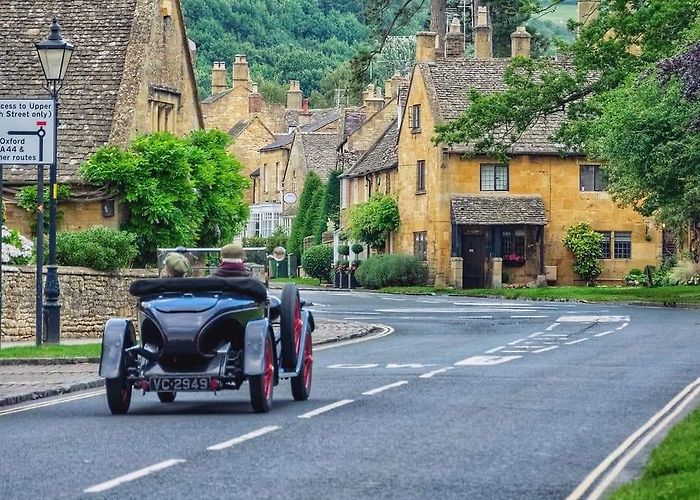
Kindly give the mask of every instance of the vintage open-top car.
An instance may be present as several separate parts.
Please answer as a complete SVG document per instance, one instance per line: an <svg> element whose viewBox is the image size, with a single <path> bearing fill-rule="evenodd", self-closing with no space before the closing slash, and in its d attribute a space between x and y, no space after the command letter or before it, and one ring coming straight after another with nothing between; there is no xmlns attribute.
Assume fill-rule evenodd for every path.
<svg viewBox="0 0 700 500"><path fill-rule="evenodd" d="M108 405L113 414L124 414L129 410L133 388L156 393L163 403L173 402L177 393L183 391L215 392L240 388L244 382L248 382L252 407L255 412L268 412L271 406L274 386L282 379L289 378L294 399L299 401L308 399L311 388L313 358L311 334L315 326L311 313L304 309L296 285L286 284L280 300L268 294L267 286L253 278L204 277L200 278L159 278L139 280L131 284L130 291L139 301L139 335L130 319L111 319L105 324L99 374L105 378Z"/></svg>

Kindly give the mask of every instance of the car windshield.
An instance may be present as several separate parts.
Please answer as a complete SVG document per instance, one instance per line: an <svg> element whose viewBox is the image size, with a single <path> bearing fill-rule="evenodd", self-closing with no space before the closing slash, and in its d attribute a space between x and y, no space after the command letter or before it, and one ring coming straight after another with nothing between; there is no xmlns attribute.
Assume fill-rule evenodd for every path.
<svg viewBox="0 0 700 500"><path fill-rule="evenodd" d="M187 258L190 263L191 271L191 277L206 277L211 275L217 270L221 263L220 254L220 248L192 248L179 247L175 248L159 248L157 251L158 272L160 277L165 276L164 267L164 262L166 255L173 252L182 254ZM266 247L244 247L244 261L252 276L264 282L264 265L266 257Z"/></svg>

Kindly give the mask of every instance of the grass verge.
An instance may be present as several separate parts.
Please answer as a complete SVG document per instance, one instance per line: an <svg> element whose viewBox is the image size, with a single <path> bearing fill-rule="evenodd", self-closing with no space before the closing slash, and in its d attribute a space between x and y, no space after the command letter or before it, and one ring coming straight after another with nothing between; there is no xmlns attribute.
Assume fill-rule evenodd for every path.
<svg viewBox="0 0 700 500"><path fill-rule="evenodd" d="M296 278L280 278L270 279L270 283L276 283L281 284L290 283L294 283L298 285L311 285L316 286L320 285L320 280L313 278L300 278L294 277Z"/></svg>
<svg viewBox="0 0 700 500"><path fill-rule="evenodd" d="M615 500L650 499L683 499L700 498L700 410L696 410L679 424L673 428L662 442L652 453L641 478L625 485L615 492L611 498Z"/></svg>
<svg viewBox="0 0 700 500"><path fill-rule="evenodd" d="M593 302L648 302L668 305L681 304L700 304L700 286L674 286L654 288L634 287L605 287L563 286L556 287L509 289L444 289L429 287L391 287L380 289L384 293L417 294L438 294L481 297L492 296L514 299L520 298L538 300L583 300Z"/></svg>
<svg viewBox="0 0 700 500"><path fill-rule="evenodd" d="M64 358L87 357L100 357L101 349L101 343L95 343L93 344L67 345L44 345L40 347L33 346L11 347L0 349L0 358L6 359L11 358Z"/></svg>

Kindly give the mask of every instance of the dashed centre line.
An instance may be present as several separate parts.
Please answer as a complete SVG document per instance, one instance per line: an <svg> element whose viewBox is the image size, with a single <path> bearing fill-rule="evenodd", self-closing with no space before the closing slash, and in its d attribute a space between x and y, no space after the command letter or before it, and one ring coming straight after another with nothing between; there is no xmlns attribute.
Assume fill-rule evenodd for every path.
<svg viewBox="0 0 700 500"><path fill-rule="evenodd" d="M408 381L404 380L397 382L367 391L363 392L362 395L366 395L368 396L375 395L390 389L402 386L408 384Z"/></svg>
<svg viewBox="0 0 700 500"><path fill-rule="evenodd" d="M178 464L186 462L184 459L170 459L138 470L88 488L82 491L85 493L99 493L113 488L121 484L135 480Z"/></svg>
<svg viewBox="0 0 700 500"><path fill-rule="evenodd" d="M546 328L546 331L551 331L553 330L561 324L559 323L555 323Z"/></svg>
<svg viewBox="0 0 700 500"><path fill-rule="evenodd" d="M267 426L246 434L218 444L207 447L207 450L212 451L216 451L232 447L236 445L255 438L280 429L280 426Z"/></svg>
<svg viewBox="0 0 700 500"><path fill-rule="evenodd" d="M428 372L419 376L419 378L423 378L426 379L431 378L435 375L442 373L444 373L450 370L454 369L454 367L445 367L447 368L438 369Z"/></svg>
<svg viewBox="0 0 700 500"><path fill-rule="evenodd" d="M536 353L541 353L553 350L558 348L559 346L557 345L553 345L555 346L552 346L537 350L531 352Z"/></svg>
<svg viewBox="0 0 700 500"><path fill-rule="evenodd" d="M346 405L355 401L351 399L344 399L328 405L321 407L317 409L303 414L298 416L298 418L304 418L308 419L322 414L332 410Z"/></svg>
<svg viewBox="0 0 700 500"><path fill-rule="evenodd" d="M609 330L611 331L607 331L593 335L596 337L600 337L608 335L614 333L614 330Z"/></svg>
<svg viewBox="0 0 700 500"><path fill-rule="evenodd" d="M591 338L588 337L580 339L574 341L565 343L567 345L572 345L580 343L586 341L590 339Z"/></svg>

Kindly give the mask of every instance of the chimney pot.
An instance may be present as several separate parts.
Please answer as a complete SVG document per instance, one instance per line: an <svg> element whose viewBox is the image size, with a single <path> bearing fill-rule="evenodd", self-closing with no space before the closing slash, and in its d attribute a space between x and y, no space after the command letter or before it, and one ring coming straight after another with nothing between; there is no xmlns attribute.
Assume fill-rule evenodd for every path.
<svg viewBox="0 0 700 500"><path fill-rule="evenodd" d="M445 58L461 58L464 53L464 40L461 31L461 22L456 15L452 20L447 34L445 40Z"/></svg>
<svg viewBox="0 0 700 500"><path fill-rule="evenodd" d="M287 92L287 109L294 110L302 110L302 105L303 93L300 87L300 82L295 80L290 80L290 86Z"/></svg>
<svg viewBox="0 0 700 500"><path fill-rule="evenodd" d="M240 85L246 86L250 89L250 76L248 63L246 54L236 54L234 58L233 75L233 86L234 88Z"/></svg>
<svg viewBox="0 0 700 500"><path fill-rule="evenodd" d="M304 114L308 114L309 112L309 102L308 98L302 98L302 111Z"/></svg>
<svg viewBox="0 0 700 500"><path fill-rule="evenodd" d="M416 34L416 62L423 63L435 62L435 54L437 38L437 33L422 31Z"/></svg>
<svg viewBox="0 0 700 500"><path fill-rule="evenodd" d="M213 95L223 92L227 89L227 84L226 80L227 76L226 67L224 62L214 62L212 67L211 82L211 91Z"/></svg>
<svg viewBox="0 0 700 500"><path fill-rule="evenodd" d="M531 49L531 40L532 36L527 32L524 26L518 26L515 32L512 33L510 37L511 39L512 57L519 56L529 58Z"/></svg>

